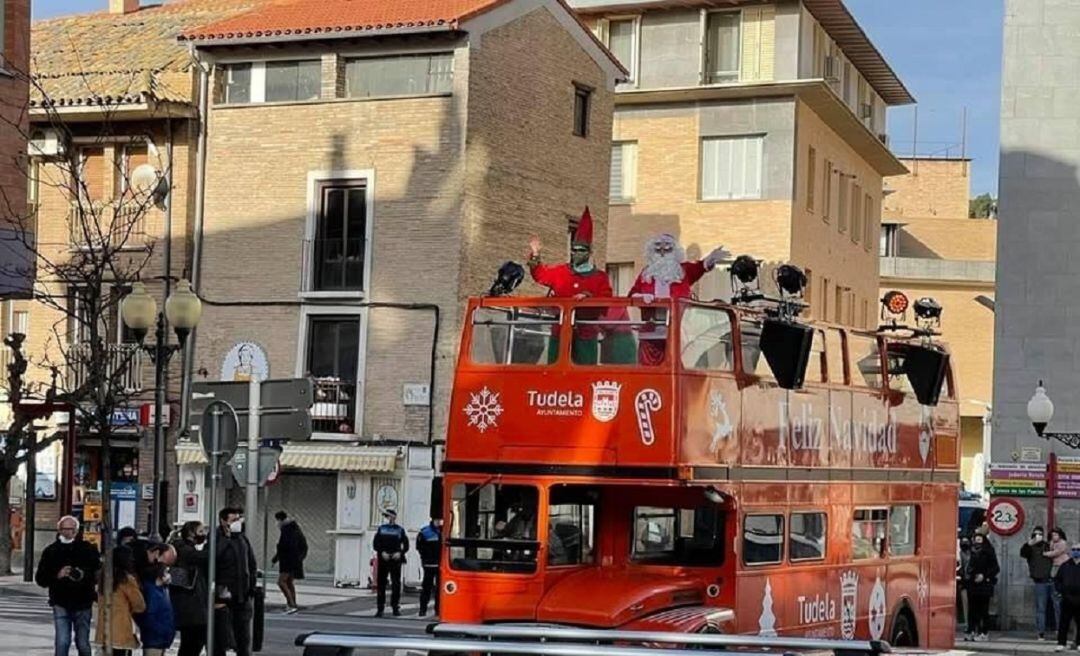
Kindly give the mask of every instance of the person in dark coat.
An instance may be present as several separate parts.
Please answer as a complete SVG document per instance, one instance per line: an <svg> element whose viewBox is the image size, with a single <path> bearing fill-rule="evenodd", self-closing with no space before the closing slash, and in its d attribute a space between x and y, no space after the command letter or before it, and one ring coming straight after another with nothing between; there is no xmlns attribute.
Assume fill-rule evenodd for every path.
<svg viewBox="0 0 1080 656"><path fill-rule="evenodd" d="M205 647L207 624L208 575L209 553L206 549L207 530L201 521L189 521L183 525L177 538L171 543L177 554L176 561L170 571L171 577L169 591L174 613L176 627L181 635L178 656L199 656Z"/></svg>
<svg viewBox="0 0 1080 656"><path fill-rule="evenodd" d="M409 548L409 541L405 530L396 523L396 510L388 509L383 512L385 523L378 528L373 543L373 549L377 555L377 608L376 617L382 617L385 607L387 582L392 585L391 596L391 604L394 616L400 616L401 571L405 560L405 554Z"/></svg>
<svg viewBox="0 0 1080 656"><path fill-rule="evenodd" d="M969 608L969 635L973 634L974 641L985 641L989 640L988 629L988 620L990 602L993 595L1000 569L996 554L985 533L981 531L973 535L971 556L968 565L968 578L970 582L968 590Z"/></svg>
<svg viewBox="0 0 1080 656"><path fill-rule="evenodd" d="M1054 579L1055 586L1061 597L1061 614L1058 620L1058 631L1056 651L1063 651L1067 642L1068 634L1073 622L1077 623L1077 641L1080 642L1080 542L1072 546L1070 553L1070 559L1060 565Z"/></svg>
<svg viewBox="0 0 1080 656"><path fill-rule="evenodd" d="M439 572L442 538L441 531L442 519L432 519L419 533L416 540L416 547L420 557L423 570L423 576L419 604L419 616L424 617L427 612L428 604L434 590L434 609L436 616L439 612Z"/></svg>
<svg viewBox="0 0 1080 656"><path fill-rule="evenodd" d="M279 529L279 538L274 556L271 562L279 565L279 574L278 585L286 599L285 614L292 614L298 612L297 597L295 586L295 581L304 579L303 562L308 554L308 547L306 539L297 522L293 519L288 517L284 510L279 510L275 515Z"/></svg>
<svg viewBox="0 0 1080 656"><path fill-rule="evenodd" d="M252 614L252 604L256 587L256 563L253 550L247 538L243 533L243 512L237 508L224 508L219 513L219 532L216 553L215 607L221 607L216 617L222 619L221 630L231 636L231 640L215 639L215 656L225 656L226 644L232 643L237 656L251 656L251 641L250 622Z"/></svg>
<svg viewBox="0 0 1080 656"><path fill-rule="evenodd" d="M166 650L170 648L176 636L175 618L168 589L170 580L167 564L175 561L176 551L170 546L159 542L155 543L148 542L145 554L146 561L138 571L139 584L145 604L145 610L134 617L139 630L143 656L164 656Z"/></svg>
<svg viewBox="0 0 1080 656"><path fill-rule="evenodd" d="M74 636L78 656L91 656L90 632L93 606L96 599L95 583L100 564L99 553L95 547L81 539L78 519L65 515L57 523L58 539L45 548L40 557L34 581L41 587L47 588L49 604L52 608L55 633L54 647L56 656L67 656Z"/></svg>
<svg viewBox="0 0 1080 656"><path fill-rule="evenodd" d="M1021 546L1020 556L1027 561L1030 576L1035 588L1035 613L1036 627L1039 640L1044 640L1047 627L1047 607L1053 605L1053 584L1051 575L1052 561L1045 553L1049 548L1049 544L1045 538L1045 532L1042 526L1037 526L1033 529L1030 539Z"/></svg>

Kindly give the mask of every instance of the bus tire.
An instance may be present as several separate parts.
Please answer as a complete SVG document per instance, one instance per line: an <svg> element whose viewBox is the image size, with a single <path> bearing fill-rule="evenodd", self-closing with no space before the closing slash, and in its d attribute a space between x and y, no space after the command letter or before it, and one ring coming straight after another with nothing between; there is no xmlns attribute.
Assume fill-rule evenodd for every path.
<svg viewBox="0 0 1080 656"><path fill-rule="evenodd" d="M911 647L915 647L919 644L916 624L909 611L905 607L896 617L893 623L890 642L890 646Z"/></svg>

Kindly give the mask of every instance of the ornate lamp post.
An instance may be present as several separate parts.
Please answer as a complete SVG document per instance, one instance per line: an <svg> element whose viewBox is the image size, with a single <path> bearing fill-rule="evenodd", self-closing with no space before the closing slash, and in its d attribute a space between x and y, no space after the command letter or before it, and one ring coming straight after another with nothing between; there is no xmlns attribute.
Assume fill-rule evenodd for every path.
<svg viewBox="0 0 1080 656"><path fill-rule="evenodd" d="M1074 449L1080 449L1080 433L1066 432L1053 432L1044 430L1050 422L1054 413L1054 405L1047 395L1042 381L1039 381L1036 391L1028 403L1027 408L1028 415L1037 435L1046 439L1054 439Z"/></svg>
<svg viewBox="0 0 1080 656"><path fill-rule="evenodd" d="M162 479L164 467L165 441L163 417L166 389L166 374L169 361L174 353L182 349L189 334L197 325L201 317L202 303L192 290L188 280L180 280L176 290L166 299L164 313L158 312L157 303L141 282L133 283L131 293L126 296L121 304L121 316L125 325L132 330L140 345L152 358L155 368L155 403L153 465L154 496L152 504L150 534L155 537L165 537L162 531L163 512L166 500L163 493ZM167 324L172 325L179 344L169 344L166 330ZM156 325L155 344L143 344L146 334Z"/></svg>

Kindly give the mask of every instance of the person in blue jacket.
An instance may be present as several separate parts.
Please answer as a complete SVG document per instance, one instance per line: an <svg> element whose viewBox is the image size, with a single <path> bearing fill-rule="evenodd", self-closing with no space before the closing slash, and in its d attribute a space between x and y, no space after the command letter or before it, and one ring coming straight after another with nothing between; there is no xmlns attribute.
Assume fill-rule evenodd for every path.
<svg viewBox="0 0 1080 656"><path fill-rule="evenodd" d="M416 548L420 556L423 569L423 576L419 604L419 616L424 617L427 613L427 606L434 590L434 611L437 616L439 612L439 572L442 538L441 531L442 519L432 518L428 525L424 526L420 531L416 539Z"/></svg>
<svg viewBox="0 0 1080 656"><path fill-rule="evenodd" d="M394 616L400 616L401 572L409 546L409 541L405 529L396 523L397 512L391 508L382 512L386 522L378 528L373 543L373 549L377 555L377 608L376 617L383 617L386 598L386 589L388 581L391 585L391 605Z"/></svg>
<svg viewBox="0 0 1080 656"><path fill-rule="evenodd" d="M171 646L176 636L174 614L168 589L169 579L167 564L175 561L176 552L170 545L158 543L147 546L146 560L139 568L139 583L146 605L146 610L135 617L143 647L143 656L163 656Z"/></svg>

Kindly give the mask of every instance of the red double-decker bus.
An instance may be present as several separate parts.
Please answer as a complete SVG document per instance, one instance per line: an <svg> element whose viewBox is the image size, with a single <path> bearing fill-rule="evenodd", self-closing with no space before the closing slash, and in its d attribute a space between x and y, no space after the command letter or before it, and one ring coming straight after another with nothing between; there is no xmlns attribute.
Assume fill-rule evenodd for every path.
<svg viewBox="0 0 1080 656"><path fill-rule="evenodd" d="M888 640L895 644L940 648L954 644L955 520L959 485L958 412L947 352L918 330L861 331L779 317L759 305L665 301L490 298L470 302L454 384L443 484L446 545L442 562L442 620L459 623L536 622L584 627Z"/></svg>

